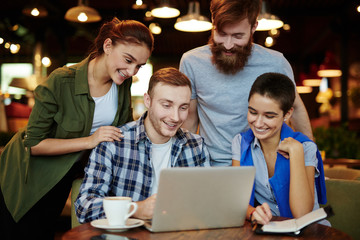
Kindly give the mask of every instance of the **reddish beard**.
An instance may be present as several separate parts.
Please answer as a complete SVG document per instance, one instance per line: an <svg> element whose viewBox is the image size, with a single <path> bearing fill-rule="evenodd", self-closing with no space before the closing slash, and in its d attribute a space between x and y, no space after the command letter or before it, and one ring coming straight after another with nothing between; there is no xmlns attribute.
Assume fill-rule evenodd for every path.
<svg viewBox="0 0 360 240"><path fill-rule="evenodd" d="M234 74L243 69L251 53L252 47L252 35L247 44L243 46L234 45L234 47L228 50L221 44L216 43L213 39L212 35L209 41L210 47L212 54L212 62L217 68L221 72L227 74ZM233 54L230 56L226 55L225 52L230 52Z"/></svg>

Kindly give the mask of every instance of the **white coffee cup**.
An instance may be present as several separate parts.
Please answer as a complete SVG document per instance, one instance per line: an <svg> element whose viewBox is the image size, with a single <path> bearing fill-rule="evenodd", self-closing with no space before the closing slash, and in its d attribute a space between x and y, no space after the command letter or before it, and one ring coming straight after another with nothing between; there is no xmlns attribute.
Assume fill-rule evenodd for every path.
<svg viewBox="0 0 360 240"><path fill-rule="evenodd" d="M126 224L126 220L135 213L138 207L138 206L134 201L133 203L131 197L126 197L114 196L112 197L105 197L103 200L103 206L108 223L111 226L119 225L121 226L125 226ZM129 213L131 206L133 206L133 210Z"/></svg>

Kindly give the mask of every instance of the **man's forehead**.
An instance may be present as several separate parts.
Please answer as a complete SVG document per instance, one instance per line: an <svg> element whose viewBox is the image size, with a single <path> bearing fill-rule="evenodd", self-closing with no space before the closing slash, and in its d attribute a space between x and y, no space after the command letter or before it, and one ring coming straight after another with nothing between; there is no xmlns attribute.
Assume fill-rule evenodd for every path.
<svg viewBox="0 0 360 240"><path fill-rule="evenodd" d="M167 84L162 83L158 83L154 88L154 90L153 99L165 101L173 102L180 98L184 97L185 95L187 98L188 94L190 99L191 92L189 87L187 86L178 86ZM176 92L176 94L173 93Z"/></svg>
<svg viewBox="0 0 360 240"><path fill-rule="evenodd" d="M227 23L223 24L220 29L218 28L220 27L216 26L214 28L215 31L220 32L230 33L232 34L234 33L246 31L251 28L251 25L248 19L246 18L243 19L235 22Z"/></svg>

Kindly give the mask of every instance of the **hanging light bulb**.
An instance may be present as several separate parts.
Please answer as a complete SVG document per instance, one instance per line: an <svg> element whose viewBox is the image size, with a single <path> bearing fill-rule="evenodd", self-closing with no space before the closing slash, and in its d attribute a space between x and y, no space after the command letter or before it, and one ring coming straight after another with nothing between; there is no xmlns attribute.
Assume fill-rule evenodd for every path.
<svg viewBox="0 0 360 240"><path fill-rule="evenodd" d="M149 26L149 28L152 33L157 35L161 33L162 31L162 30L159 24L157 23L151 23Z"/></svg>
<svg viewBox="0 0 360 240"><path fill-rule="evenodd" d="M147 7L147 5L141 0L136 0L134 4L133 3L132 8L136 10L141 9L146 9Z"/></svg>
<svg viewBox="0 0 360 240"><path fill-rule="evenodd" d="M279 20L281 19L275 15L274 15L269 12L267 2L263 1L261 11L258 17L258 25L256 29L256 31L267 31L273 29L281 28L284 24L283 21Z"/></svg>
<svg viewBox="0 0 360 240"><path fill-rule="evenodd" d="M319 67L319 69L317 73L319 77L340 77L342 74L342 70L341 72L340 67L336 61L335 58L334 54L330 51L327 51L325 55L325 57L324 61Z"/></svg>
<svg viewBox="0 0 360 240"><path fill-rule="evenodd" d="M172 18L176 17L180 15L180 11L170 5L169 0L162 0L160 6L151 10L151 13L153 17L162 18Z"/></svg>
<svg viewBox="0 0 360 240"><path fill-rule="evenodd" d="M275 42L274 41L273 37L269 36L265 39L265 45L266 47L270 47L274 45Z"/></svg>
<svg viewBox="0 0 360 240"><path fill-rule="evenodd" d="M101 16L99 14L96 9L87 6L81 1L83 0L79 0L78 5L78 6L71 8L66 12L65 17L66 20L76 22L96 22L101 20Z"/></svg>
<svg viewBox="0 0 360 240"><path fill-rule="evenodd" d="M15 54L19 52L20 48L20 44L11 44L9 48L10 52L13 54Z"/></svg>
<svg viewBox="0 0 360 240"><path fill-rule="evenodd" d="M306 86L319 87L322 81L322 80L317 74L318 68L316 64L311 64L309 74L305 75L304 79L303 80L303 85Z"/></svg>
<svg viewBox="0 0 360 240"><path fill-rule="evenodd" d="M46 8L38 4L36 4L24 8L22 11L24 15L32 17L45 17L49 14L48 13L46 9Z"/></svg>
<svg viewBox="0 0 360 240"><path fill-rule="evenodd" d="M212 29L212 24L207 17L200 15L200 5L198 1L189 2L189 7L187 15L178 18L174 26L177 30L181 31L190 32L200 32L207 31Z"/></svg>
<svg viewBox="0 0 360 240"><path fill-rule="evenodd" d="M51 66L51 61L49 57L43 57L41 61L44 66L47 67Z"/></svg>
<svg viewBox="0 0 360 240"><path fill-rule="evenodd" d="M78 15L77 19L81 22L86 22L88 19L88 15L87 17L86 13L82 12Z"/></svg>
<svg viewBox="0 0 360 240"><path fill-rule="evenodd" d="M34 16L39 16L40 13L38 9L37 8L33 8L31 11L31 15Z"/></svg>

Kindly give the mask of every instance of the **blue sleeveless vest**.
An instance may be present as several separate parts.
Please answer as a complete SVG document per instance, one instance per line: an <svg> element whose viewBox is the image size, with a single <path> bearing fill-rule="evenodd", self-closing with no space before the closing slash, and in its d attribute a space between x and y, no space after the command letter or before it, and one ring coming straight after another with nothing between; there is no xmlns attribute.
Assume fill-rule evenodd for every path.
<svg viewBox="0 0 360 240"><path fill-rule="evenodd" d="M277 159L275 165L275 171L273 177L269 179L270 184L274 192L275 197L280 211L280 216L286 217L293 218L290 208L289 201L290 168L289 160L282 156L281 154L277 153ZM252 166L254 165L251 152L251 144L254 139L254 135L251 129L241 134L242 137L241 142L241 155L240 166ZM317 190L318 200L319 204L324 204L327 202L325 181L322 158L318 149L316 154L318 161L318 169L320 174L315 180L315 186ZM311 141L308 137L303 134L299 132L294 132L289 126L284 123L281 130L281 140L288 137L291 137L302 143L307 141ZM254 207L254 196L255 184L254 186L250 200L250 204Z"/></svg>

